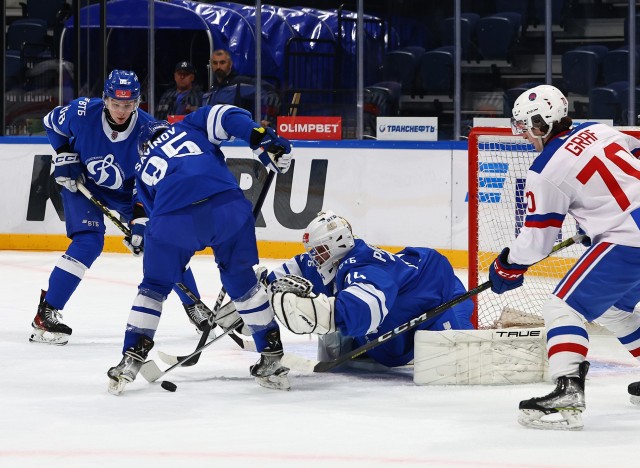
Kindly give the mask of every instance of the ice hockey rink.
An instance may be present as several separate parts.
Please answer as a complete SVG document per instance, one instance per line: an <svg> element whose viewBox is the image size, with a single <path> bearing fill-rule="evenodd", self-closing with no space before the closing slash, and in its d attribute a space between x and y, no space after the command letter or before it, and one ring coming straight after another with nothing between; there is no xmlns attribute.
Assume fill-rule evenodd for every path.
<svg viewBox="0 0 640 468"><path fill-rule="evenodd" d="M291 392L262 389L249 375L248 368L259 356L240 349L227 337L205 350L197 366L176 369L165 377L179 387L173 394L139 376L120 397L107 394L107 369L119 362L125 324L141 275L141 260L122 254L103 254L89 271L64 311L64 321L74 329L69 345L58 347L28 343L30 324L36 310L40 288L46 288L48 276L60 252L0 251L0 352L3 358L0 391L0 467L70 468L131 466L140 467L330 467L423 466L448 467L639 467L636 447L640 433L640 408L628 403L627 384L640 379L639 366L611 336L592 336L584 430L577 432L529 430L517 425L518 401L550 392L551 383L504 386L415 386L410 368L380 373L349 369L323 374L290 373ZM174 294L167 300L151 357L164 369L156 350L181 355L191 353L199 339ZM212 256L198 255L191 264L205 302L212 305L221 287ZM285 351L315 359L316 339L283 332ZM276 260L266 260L264 266L276 265Z"/></svg>

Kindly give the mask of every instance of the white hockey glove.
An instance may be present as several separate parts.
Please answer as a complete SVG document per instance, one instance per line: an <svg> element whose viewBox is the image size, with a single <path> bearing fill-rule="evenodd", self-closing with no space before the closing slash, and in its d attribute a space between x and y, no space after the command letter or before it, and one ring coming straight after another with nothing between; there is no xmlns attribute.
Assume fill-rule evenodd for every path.
<svg viewBox="0 0 640 468"><path fill-rule="evenodd" d="M269 291L271 296L270 301L275 314L283 325L294 333L299 334L315 334L322 335L336 331L334 312L334 298L330 298L323 294L315 295L311 293L312 285L307 279L292 275L288 275L273 282L270 286Z"/></svg>
<svg viewBox="0 0 640 468"><path fill-rule="evenodd" d="M71 192L77 192L77 181L84 183L85 179L83 173L83 167L78 153L62 152L53 157L52 161L54 165L54 170L53 174L56 182L66 188Z"/></svg>
<svg viewBox="0 0 640 468"><path fill-rule="evenodd" d="M233 302L229 302L221 307L218 311L214 319L214 322L226 331L239 319L241 320L241 316L237 311ZM245 324L243 320L240 326L235 328L237 332L250 337L252 334L250 329Z"/></svg>

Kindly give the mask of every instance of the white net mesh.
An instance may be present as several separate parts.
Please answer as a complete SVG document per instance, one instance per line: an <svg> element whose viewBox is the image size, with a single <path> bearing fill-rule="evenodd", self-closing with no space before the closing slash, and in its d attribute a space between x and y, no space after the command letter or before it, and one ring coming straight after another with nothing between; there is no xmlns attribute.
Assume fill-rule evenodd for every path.
<svg viewBox="0 0 640 468"><path fill-rule="evenodd" d="M470 144L470 151L477 151L477 174L475 178L477 185L477 245L469 245L470 263L477 262L477 274L472 277L474 269L470 267L469 289L488 281L488 267L503 248L511 244L523 225L527 201L524 190L527 171L537 154L532 146L521 137L493 135L479 135L477 145L472 149ZM506 326L503 312L507 311L509 316L523 312L525 321L532 326L540 326L542 305L553 290L561 277L572 267L586 249L581 245L575 245L567 248L529 269L523 287L498 295L488 291L477 296L478 328L494 328ZM576 222L568 215L563 225L559 242L576 234ZM527 326L517 318L514 326ZM471 196L468 201L474 202Z"/></svg>

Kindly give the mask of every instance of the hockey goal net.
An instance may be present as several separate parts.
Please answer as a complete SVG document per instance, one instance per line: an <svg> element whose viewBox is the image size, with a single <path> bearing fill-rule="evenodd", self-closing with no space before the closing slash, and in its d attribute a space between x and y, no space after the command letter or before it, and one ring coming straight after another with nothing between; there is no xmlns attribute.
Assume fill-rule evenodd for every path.
<svg viewBox="0 0 640 468"><path fill-rule="evenodd" d="M469 269L468 288L472 289L488 280L488 268L499 252L516 238L524 222L526 202L524 191L526 175L529 167L538 154L524 138L512 135L510 128L493 128L477 127L472 130L468 138L469 190L468 202L469 214ZM514 326L543 326L541 309L548 296L558 282L575 263L585 250L581 244L568 247L529 269L523 286L500 295L488 291L475 296L476 307L473 318L478 329ZM558 237L558 242L577 234L576 222L571 216L567 216ZM638 137L640 132L629 129L619 129Z"/></svg>

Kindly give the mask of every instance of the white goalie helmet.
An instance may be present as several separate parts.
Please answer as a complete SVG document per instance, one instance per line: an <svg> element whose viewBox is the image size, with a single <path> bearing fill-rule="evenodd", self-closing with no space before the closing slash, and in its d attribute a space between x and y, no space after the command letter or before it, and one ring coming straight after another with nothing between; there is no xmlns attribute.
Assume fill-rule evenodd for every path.
<svg viewBox="0 0 640 468"><path fill-rule="evenodd" d="M518 135L536 128L548 126L546 133L543 138L549 135L554 122L558 122L564 117L568 116L568 101L561 91L555 87L550 85L540 85L523 92L516 100L512 112L513 116L511 122L513 134Z"/></svg>
<svg viewBox="0 0 640 468"><path fill-rule="evenodd" d="M303 235L303 242L305 249L309 254L314 264L322 278L325 285L332 281L336 274L339 261L355 246L355 242L350 225L347 220L328 210L319 213L317 217L313 219L307 227Z"/></svg>

